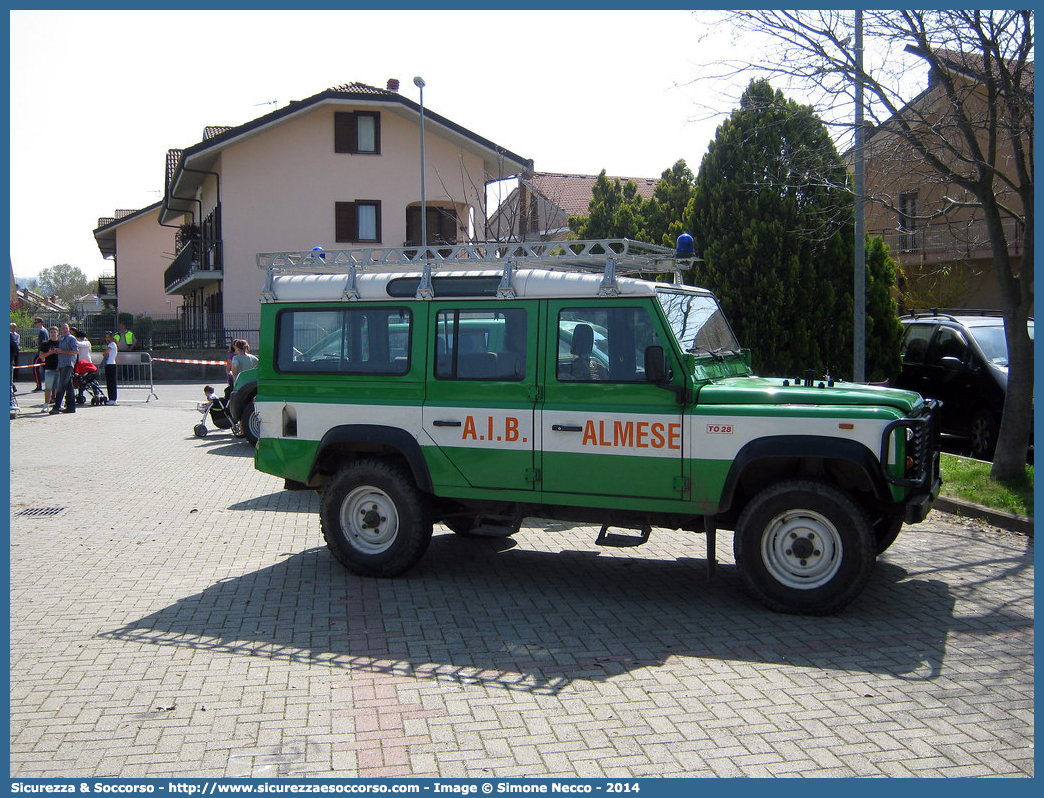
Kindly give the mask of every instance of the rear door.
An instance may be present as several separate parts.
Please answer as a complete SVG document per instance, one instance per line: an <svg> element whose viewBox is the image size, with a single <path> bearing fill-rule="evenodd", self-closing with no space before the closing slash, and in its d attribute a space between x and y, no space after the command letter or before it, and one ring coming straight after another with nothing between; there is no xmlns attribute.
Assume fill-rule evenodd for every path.
<svg viewBox="0 0 1044 798"><path fill-rule="evenodd" d="M534 489L534 418L536 394L537 303L490 303L438 301L431 303L427 388L423 416L423 432L439 448L441 468L433 468L433 480L444 486L521 490Z"/></svg>

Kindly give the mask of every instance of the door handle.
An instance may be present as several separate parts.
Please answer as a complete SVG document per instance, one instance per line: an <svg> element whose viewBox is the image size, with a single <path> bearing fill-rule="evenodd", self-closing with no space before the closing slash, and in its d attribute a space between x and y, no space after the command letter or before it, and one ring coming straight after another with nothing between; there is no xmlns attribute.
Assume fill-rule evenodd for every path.
<svg viewBox="0 0 1044 798"><path fill-rule="evenodd" d="M553 431L576 432L581 432L583 429L583 427L574 425L565 425L555 424L551 426Z"/></svg>
<svg viewBox="0 0 1044 798"><path fill-rule="evenodd" d="M433 426L438 427L460 427L463 423L460 421L440 420L436 420L433 422Z"/></svg>

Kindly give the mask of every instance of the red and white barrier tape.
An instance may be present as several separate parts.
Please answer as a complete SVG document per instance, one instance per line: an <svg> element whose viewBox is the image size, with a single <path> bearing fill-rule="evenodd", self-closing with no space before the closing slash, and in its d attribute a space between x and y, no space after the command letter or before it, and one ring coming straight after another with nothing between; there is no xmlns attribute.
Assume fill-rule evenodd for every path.
<svg viewBox="0 0 1044 798"><path fill-rule="evenodd" d="M210 360L175 359L153 357L151 361L158 362L165 362L189 364L212 365L225 365L226 361Z"/></svg>
<svg viewBox="0 0 1044 798"><path fill-rule="evenodd" d="M211 365L225 365L227 361L213 360L174 359L154 357L150 359L154 362L166 362L188 364ZM13 367L15 368L32 368L36 366L43 366L42 360L39 364L20 364ZM136 364L125 364L128 365L138 365Z"/></svg>

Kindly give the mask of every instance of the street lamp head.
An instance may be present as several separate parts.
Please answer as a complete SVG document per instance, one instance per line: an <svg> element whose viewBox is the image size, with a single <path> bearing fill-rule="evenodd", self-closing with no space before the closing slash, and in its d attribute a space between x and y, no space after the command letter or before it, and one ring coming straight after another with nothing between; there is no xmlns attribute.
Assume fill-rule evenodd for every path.
<svg viewBox="0 0 1044 798"><path fill-rule="evenodd" d="M426 84L422 77L418 76L413 78L413 83L419 88L423 89Z"/></svg>

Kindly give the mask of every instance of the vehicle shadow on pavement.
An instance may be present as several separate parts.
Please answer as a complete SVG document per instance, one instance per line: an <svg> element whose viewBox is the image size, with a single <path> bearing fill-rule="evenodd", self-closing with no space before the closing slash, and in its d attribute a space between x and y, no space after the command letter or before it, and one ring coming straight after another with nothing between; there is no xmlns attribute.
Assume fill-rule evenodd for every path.
<svg viewBox="0 0 1044 798"><path fill-rule="evenodd" d="M222 438L213 439L209 438L201 439L192 436L185 438L190 441L195 440L199 442L197 448L204 450L206 454L211 455L229 456L254 459L254 448L241 439L228 435Z"/></svg>
<svg viewBox="0 0 1044 798"><path fill-rule="evenodd" d="M539 693L555 693L575 681L604 681L617 675L686 658L888 675L904 679L931 680L941 673L947 637L955 629L968 630L966 619L956 622L950 588L943 580L914 578L900 566L881 561L864 595L837 617L799 617L770 612L745 594L736 566L722 562L709 584L703 559L649 559L583 550L535 551L506 538L476 538L437 533L425 558L411 571L395 580L364 579L342 569L323 547L302 551L261 570L225 580L101 637L164 646L187 646L235 656L263 657L424 679L450 679ZM286 613L287 596L293 596L294 613Z"/></svg>

